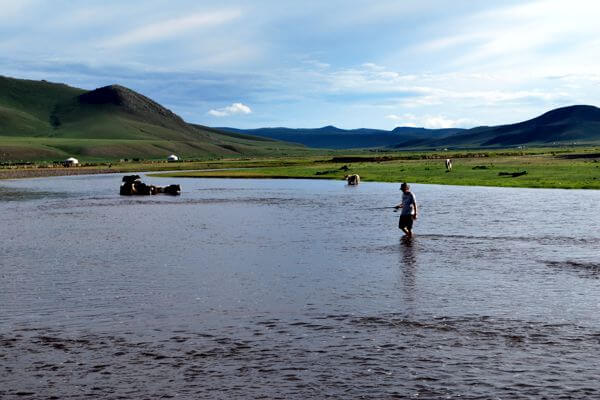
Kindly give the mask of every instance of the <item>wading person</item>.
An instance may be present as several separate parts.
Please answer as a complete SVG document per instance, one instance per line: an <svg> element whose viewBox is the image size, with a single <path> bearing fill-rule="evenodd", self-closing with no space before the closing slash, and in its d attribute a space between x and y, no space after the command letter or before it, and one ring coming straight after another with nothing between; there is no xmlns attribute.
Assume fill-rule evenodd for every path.
<svg viewBox="0 0 600 400"><path fill-rule="evenodd" d="M401 213L399 221L399 227L408 237L412 237L412 232L413 220L417 219L417 206L416 199L414 195L410 190L410 186L406 183L401 183L402 198L402 202L394 207L396 210L400 208L401 209Z"/></svg>

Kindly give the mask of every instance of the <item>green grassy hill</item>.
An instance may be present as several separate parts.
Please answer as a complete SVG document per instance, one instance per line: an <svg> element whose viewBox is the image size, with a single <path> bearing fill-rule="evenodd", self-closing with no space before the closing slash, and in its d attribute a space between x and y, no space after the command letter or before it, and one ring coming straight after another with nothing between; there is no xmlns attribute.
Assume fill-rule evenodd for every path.
<svg viewBox="0 0 600 400"><path fill-rule="evenodd" d="M204 158L228 156L300 153L308 151L300 146L246 135L232 134L199 125L188 124L175 114L147 97L119 85L112 85L89 91L51 82L16 79L0 76L0 162L40 160L58 160L71 156L89 160L106 160L124 158L163 158L173 153L185 158Z"/></svg>

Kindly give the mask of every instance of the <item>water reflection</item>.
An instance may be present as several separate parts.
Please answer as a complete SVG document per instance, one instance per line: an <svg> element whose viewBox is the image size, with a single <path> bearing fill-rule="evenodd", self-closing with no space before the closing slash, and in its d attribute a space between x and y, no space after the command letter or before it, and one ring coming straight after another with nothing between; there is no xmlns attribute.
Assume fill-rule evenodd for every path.
<svg viewBox="0 0 600 400"><path fill-rule="evenodd" d="M399 251L400 259L399 268L402 274L402 287L404 298L408 306L412 305L415 301L416 283L416 278L417 260L416 253L415 238L404 235L400 238ZM409 308L407 311L411 311Z"/></svg>

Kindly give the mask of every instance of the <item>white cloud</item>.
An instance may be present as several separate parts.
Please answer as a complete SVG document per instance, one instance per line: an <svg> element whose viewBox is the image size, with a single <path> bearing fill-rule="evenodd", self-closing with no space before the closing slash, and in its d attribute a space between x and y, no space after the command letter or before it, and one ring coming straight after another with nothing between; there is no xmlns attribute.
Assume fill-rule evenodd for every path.
<svg viewBox="0 0 600 400"><path fill-rule="evenodd" d="M321 77L330 90L335 91L355 91L367 93L373 93L377 92L386 93L404 91L424 92L428 90L415 83L415 76L410 74L402 74L388 69L388 68L370 63L366 63L357 68L340 69L325 73Z"/></svg>
<svg viewBox="0 0 600 400"><path fill-rule="evenodd" d="M598 33L597 15L600 10L600 3L588 0L537 0L520 2L514 5L495 6L485 11L466 15L458 19L445 22L450 25L439 32L439 36L427 38L413 47L418 57L437 54L444 57L444 65L459 70L477 70L496 71L510 67L516 76L547 69L553 69L560 73L584 66L591 69L595 68L595 58L599 49L597 41Z"/></svg>
<svg viewBox="0 0 600 400"><path fill-rule="evenodd" d="M300 93L310 90L317 96L327 93L348 98L365 98L376 103L392 103L406 107L441 106L446 107L456 105L458 101L466 103L462 105L498 106L502 104L512 105L535 102L541 104L549 104L560 103L571 98L567 84L567 79L563 77L564 85L548 86L546 77L528 76L515 77L511 71L491 73L465 72L405 74L391 70L389 68L371 63L364 63L360 67L317 72L313 71L311 77L311 89L306 84L307 76L293 76L288 79L292 82L303 82L303 86L296 89ZM433 119L429 122L433 125L446 125L450 122ZM580 79L572 76L568 83L572 85ZM395 114L390 114L392 119ZM404 120L406 115L401 116Z"/></svg>
<svg viewBox="0 0 600 400"><path fill-rule="evenodd" d="M0 14L0 20L4 20L10 22L25 15L28 12L35 8L37 2L30 0L12 1L14 0L0 0L0 8L2 11Z"/></svg>
<svg viewBox="0 0 600 400"><path fill-rule="evenodd" d="M402 114L404 115L389 114L385 118L395 121L398 126L409 127L422 127L432 129L452 128L461 127L466 127L473 122L465 118L457 119L450 119L443 115L427 115L422 117L418 117L412 114Z"/></svg>
<svg viewBox="0 0 600 400"><path fill-rule="evenodd" d="M237 114L249 114L253 112L248 106L241 103L234 103L229 106L218 109L211 109L208 113L209 115L217 117L223 117L232 115Z"/></svg>
<svg viewBox="0 0 600 400"><path fill-rule="evenodd" d="M362 66L363 67L367 69L378 71L385 70L385 67L380 66L374 63L368 62L367 63L363 63Z"/></svg>
<svg viewBox="0 0 600 400"><path fill-rule="evenodd" d="M196 29L209 27L224 24L238 18L242 13L238 10L224 10L206 13L198 13L189 15L182 17L170 19L143 26L113 37L102 43L106 47L121 47L170 38L189 32Z"/></svg>
<svg viewBox="0 0 600 400"><path fill-rule="evenodd" d="M399 121L403 119L402 117L394 114L390 114L386 116L386 118L397 121Z"/></svg>
<svg viewBox="0 0 600 400"><path fill-rule="evenodd" d="M428 116L423 119L423 127L432 129L451 128L461 127L466 125L468 121L467 119L457 119L455 120L447 118L444 116L441 115L437 116Z"/></svg>
<svg viewBox="0 0 600 400"><path fill-rule="evenodd" d="M396 122L398 126L409 127L417 127L416 118L414 115L410 114L405 114L401 116L394 114L390 114L385 117L386 118L392 120Z"/></svg>
<svg viewBox="0 0 600 400"><path fill-rule="evenodd" d="M331 65L327 63L322 62L317 60L312 59L309 59L302 61L303 63L314 67L318 69L326 69L330 67Z"/></svg>

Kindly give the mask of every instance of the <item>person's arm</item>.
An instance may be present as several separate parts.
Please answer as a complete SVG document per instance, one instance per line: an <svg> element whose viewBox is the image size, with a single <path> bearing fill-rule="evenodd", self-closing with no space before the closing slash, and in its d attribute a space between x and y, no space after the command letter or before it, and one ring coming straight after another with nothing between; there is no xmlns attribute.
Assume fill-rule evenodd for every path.
<svg viewBox="0 0 600 400"><path fill-rule="evenodd" d="M417 207L418 209L416 199L413 194L413 202L414 210L413 219L417 219Z"/></svg>

